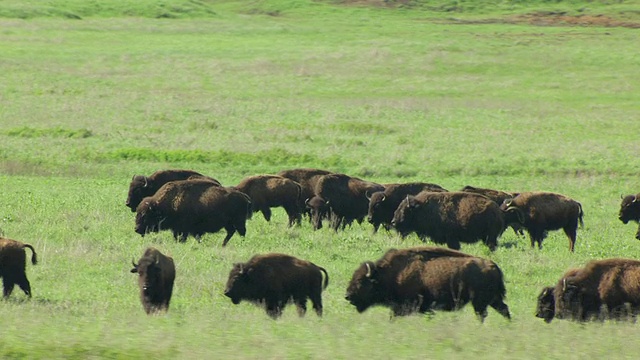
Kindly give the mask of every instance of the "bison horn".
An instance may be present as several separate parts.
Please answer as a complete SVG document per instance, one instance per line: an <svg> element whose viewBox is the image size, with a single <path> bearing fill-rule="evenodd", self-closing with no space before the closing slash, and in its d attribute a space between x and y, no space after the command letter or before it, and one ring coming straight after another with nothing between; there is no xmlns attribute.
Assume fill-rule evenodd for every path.
<svg viewBox="0 0 640 360"><path fill-rule="evenodd" d="M379 201L384 201L386 199L386 195L383 194L381 200Z"/></svg>
<svg viewBox="0 0 640 360"><path fill-rule="evenodd" d="M307 198L305 201L305 205L308 206L310 198Z"/></svg>
<svg viewBox="0 0 640 360"><path fill-rule="evenodd" d="M144 181L144 187L147 187L148 185L148 179L145 175L145 177L143 177Z"/></svg>
<svg viewBox="0 0 640 360"><path fill-rule="evenodd" d="M244 270L243 268L243 264L239 264L239 274L243 274Z"/></svg>
<svg viewBox="0 0 640 360"><path fill-rule="evenodd" d="M369 278L371 277L371 268L369 264L370 263L365 263L365 264L367 268L367 270L366 277Z"/></svg>
<svg viewBox="0 0 640 360"><path fill-rule="evenodd" d="M637 198L634 194L632 202L636 202L637 200Z"/></svg>
<svg viewBox="0 0 640 360"><path fill-rule="evenodd" d="M138 266L139 265L135 264L133 257L132 259L132 263L133 267L137 268Z"/></svg>

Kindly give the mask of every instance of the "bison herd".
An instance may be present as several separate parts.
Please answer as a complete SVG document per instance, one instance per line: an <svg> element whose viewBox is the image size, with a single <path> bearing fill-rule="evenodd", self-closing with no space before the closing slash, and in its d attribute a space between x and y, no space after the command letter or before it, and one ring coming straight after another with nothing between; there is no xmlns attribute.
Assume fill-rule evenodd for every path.
<svg viewBox="0 0 640 360"><path fill-rule="evenodd" d="M362 262L354 272L344 297L360 313L373 306L388 306L394 316L437 311L455 311L470 303L479 319L484 320L489 306L507 319L511 317L505 298L506 292L503 272L493 261L459 252L461 244L481 242L492 251L496 249L500 237L509 226L518 234L528 233L532 247L541 248L548 231L562 229L569 240L569 251L574 252L578 225L582 226L584 213L579 202L561 194L533 191L516 193L466 186L458 191L451 191L432 183L379 184L343 174L317 169L291 169L272 175L260 175L244 178L236 186L223 186L218 180L190 170L160 170L149 176L136 175L131 179L126 204L135 214L135 231L142 236L148 233L170 230L177 241L185 242L190 235L199 241L204 234L226 230L222 246L226 246L235 233L246 236L246 224L254 212L261 212L268 222L271 218L271 208L282 207L288 213L288 226L299 226L305 217L316 231L326 223L335 231L344 230L354 222L362 223L366 217L376 233L382 227L388 231L395 229L403 238L413 233L424 241L428 240L448 248L424 246L406 249L389 249L379 260ZM568 270L555 285L544 288L538 298L536 315L549 323L553 318L578 320L634 318L640 309L640 261L625 259L607 259L589 262L582 268ZM323 314L322 293L329 283L328 270L311 262L288 255L272 253L256 255L246 262L233 264L224 293L235 305L244 300L263 306L270 317L278 319L287 303L294 303L300 316L304 316L308 299L319 317ZM173 259L150 246L130 271L138 274L141 304L149 315L169 309L176 271ZM31 289L25 273L27 247L32 251L31 263L36 264L36 253L31 245L0 237L0 275L3 279L4 296L9 297L16 283L30 298ZM622 222L640 222L640 194L623 197L619 217Z"/></svg>

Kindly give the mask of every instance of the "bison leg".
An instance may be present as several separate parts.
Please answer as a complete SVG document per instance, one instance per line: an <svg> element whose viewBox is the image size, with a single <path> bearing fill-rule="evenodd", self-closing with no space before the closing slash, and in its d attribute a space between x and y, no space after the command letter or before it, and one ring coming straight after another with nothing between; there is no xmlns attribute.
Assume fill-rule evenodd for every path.
<svg viewBox="0 0 640 360"><path fill-rule="evenodd" d="M575 227L568 226L564 228L563 229L566 235L568 236L569 240L569 250L574 253L574 248L576 240L577 234L577 225L576 223Z"/></svg>
<svg viewBox="0 0 640 360"><path fill-rule="evenodd" d="M307 301L306 297L302 297L304 298L298 298L294 299L295 304L297 309L297 314L298 312L299 317L304 317L306 313L307 309L306 303Z"/></svg>
<svg viewBox="0 0 640 360"><path fill-rule="evenodd" d="M320 293L316 294L311 294L309 297L312 303L312 306L316 313L319 317L322 317L323 313L323 308L322 299Z"/></svg>
<svg viewBox="0 0 640 360"><path fill-rule="evenodd" d="M236 230L235 226L231 225L227 225L225 228L225 229L227 232L227 234L223 241L223 242L222 246L224 247L225 246L236 231Z"/></svg>
<svg viewBox="0 0 640 360"><path fill-rule="evenodd" d="M26 279L26 274L23 274L21 279L18 279L17 283L19 286L28 297L31 297L31 289L30 284L27 278Z"/></svg>
<svg viewBox="0 0 640 360"><path fill-rule="evenodd" d="M446 242L448 248L455 250L460 250L460 242L456 239L451 237L447 237Z"/></svg>
<svg viewBox="0 0 640 360"><path fill-rule="evenodd" d="M282 306L277 302L267 301L266 304L266 311L269 316L274 319L275 319L279 318L282 314Z"/></svg>
<svg viewBox="0 0 640 360"><path fill-rule="evenodd" d="M272 213L269 207L264 207L259 210L262 212L262 213L265 219L265 220L269 222L271 218Z"/></svg>
<svg viewBox="0 0 640 360"><path fill-rule="evenodd" d="M5 298L10 296L13 290L15 285L13 277L11 275L7 276L6 273L3 279L3 294Z"/></svg>
<svg viewBox="0 0 640 360"><path fill-rule="evenodd" d="M499 313L506 318L510 320L511 318L508 306L501 300L497 300L492 303L489 305L493 308Z"/></svg>

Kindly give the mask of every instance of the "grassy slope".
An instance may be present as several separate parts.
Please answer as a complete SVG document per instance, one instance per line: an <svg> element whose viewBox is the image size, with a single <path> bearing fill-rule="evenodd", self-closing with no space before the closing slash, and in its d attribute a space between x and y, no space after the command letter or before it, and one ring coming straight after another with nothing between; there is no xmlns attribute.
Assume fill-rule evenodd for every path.
<svg viewBox="0 0 640 360"><path fill-rule="evenodd" d="M35 295L29 302L18 291L0 306L0 353L5 357L85 358L89 357L146 358L150 354L175 358L227 357L232 358L407 358L624 358L638 351L631 324L591 324L587 326L559 322L548 326L531 315L540 287L553 283L566 268L597 258L620 256L640 258L634 225L623 226L615 217L620 193L637 192L638 85L636 60L637 30L614 28L563 28L502 25L446 25L424 20L432 13L282 1L243 3L188 3L215 12L214 19L152 20L135 17L102 19L124 11L79 12L82 2L65 2L55 8L89 18L79 21L59 19L1 20L0 145L0 230L7 236L34 244L42 262L27 269ZM491 254L481 245L464 246L462 250L494 259L504 271L514 320L509 324L492 311L484 325L478 324L469 308L454 314L439 313L432 319L415 316L389 322L386 308L359 314L342 299L349 277L361 260L378 258L387 248L421 244L414 236L402 241L394 234L371 234L370 226L357 226L340 233L286 228L284 211L277 210L271 224L257 215L249 224L247 238L234 237L227 248L219 247L223 234L207 235L202 243L175 244L167 232L142 238L133 233L133 216L123 205L130 176L169 167L191 167L233 185L246 175L275 172L293 166L317 166L345 172L381 182L427 180L455 190L467 184L517 190L537 189L562 192L584 204L586 228L580 231L575 254L568 254L565 235L553 231L541 251L530 251L527 240L506 232L496 253ZM269 251L288 252L327 267L332 281L324 296L326 315L321 321L312 313L300 320L290 308L277 323L249 304L234 306L220 294L232 263ZM152 243L174 257L178 268L175 296L169 315L149 318L141 311L129 262ZM155 11L128 12L123 13L155 18ZM42 3L25 1L19 5L31 9ZM137 2L135 9L144 9L153 2ZM3 2L1 12L19 3ZM278 11L278 17L259 15ZM104 8L123 6L106 2Z"/></svg>

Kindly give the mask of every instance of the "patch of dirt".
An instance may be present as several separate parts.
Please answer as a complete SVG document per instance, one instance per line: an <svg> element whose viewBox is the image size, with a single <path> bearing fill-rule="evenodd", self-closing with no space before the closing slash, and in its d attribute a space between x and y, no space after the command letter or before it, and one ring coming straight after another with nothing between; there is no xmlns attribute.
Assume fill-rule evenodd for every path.
<svg viewBox="0 0 640 360"><path fill-rule="evenodd" d="M584 26L607 27L617 27L640 28L640 22L622 21L603 15L569 15L565 13L549 12L539 12L522 15L518 15L507 19L507 22L524 23L540 26Z"/></svg>

